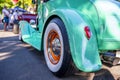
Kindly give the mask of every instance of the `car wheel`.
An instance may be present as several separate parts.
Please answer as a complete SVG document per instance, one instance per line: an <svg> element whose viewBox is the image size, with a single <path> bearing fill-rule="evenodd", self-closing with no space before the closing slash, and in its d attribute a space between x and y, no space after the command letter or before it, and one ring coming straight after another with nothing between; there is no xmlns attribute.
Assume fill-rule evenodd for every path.
<svg viewBox="0 0 120 80"><path fill-rule="evenodd" d="M52 73L59 77L63 76L68 70L68 69L71 64L70 65L71 59L69 44L67 33L63 22L60 19L56 18L55 18L51 20L47 26L46 31L45 29L44 40L44 54L46 62L48 67Z"/></svg>

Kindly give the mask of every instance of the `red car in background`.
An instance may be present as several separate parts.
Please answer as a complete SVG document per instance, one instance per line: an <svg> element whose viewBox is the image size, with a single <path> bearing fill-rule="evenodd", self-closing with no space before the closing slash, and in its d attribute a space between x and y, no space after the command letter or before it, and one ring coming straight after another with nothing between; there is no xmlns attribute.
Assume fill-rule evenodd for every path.
<svg viewBox="0 0 120 80"><path fill-rule="evenodd" d="M34 20L36 24L36 20L37 14L23 14L18 16L19 20L20 22L20 20L24 20L30 23L31 20Z"/></svg>

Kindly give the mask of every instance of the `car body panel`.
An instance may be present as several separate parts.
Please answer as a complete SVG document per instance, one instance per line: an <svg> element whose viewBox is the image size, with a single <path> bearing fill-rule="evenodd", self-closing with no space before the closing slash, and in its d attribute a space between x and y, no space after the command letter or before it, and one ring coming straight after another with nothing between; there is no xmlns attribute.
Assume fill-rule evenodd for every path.
<svg viewBox="0 0 120 80"><path fill-rule="evenodd" d="M106 0L104 1L98 0L94 2L95 5L98 11L100 19L100 25L99 34L96 35L99 35L98 41L98 45L100 50L120 50L120 44L119 46L120 42L120 36L119 38L120 32L120 5L119 7L120 3L120 2L118 2L114 0Z"/></svg>
<svg viewBox="0 0 120 80"><path fill-rule="evenodd" d="M20 26L23 32L23 36L27 33L30 37L29 36L30 41L26 40L27 38L22 37L25 41L32 45L36 48L40 50L42 50L43 46L41 46L43 41L44 32L46 28L47 25L51 19L56 18L56 17L61 19L65 25L66 31L67 29L68 39L69 37L70 50L72 57L73 60L78 69L79 69L86 72L98 71L97 70L101 69L102 64L100 58L100 53L99 55L100 50L108 50L119 49L120 47L118 44L120 39L118 37L119 32L120 31L116 30L118 32L114 33L112 32L114 31L110 31L116 36L112 36L108 33L110 32L105 31L106 29L109 30L113 28L111 25L109 28L109 23L106 28L105 26L104 28L103 23L105 23L106 19L104 16L108 17L107 19L110 17L106 15L105 15L104 11L101 11L105 9L106 10L104 7L101 7L100 3L102 3L105 1L98 2L101 0L74 0L76 1L70 0L50 0L47 2L41 2L38 6L38 13L39 19L38 26L39 30L38 31L34 29L28 27L30 27L31 26L27 23L23 23L27 25L25 27L28 29L22 29L22 21ZM84 29L87 25L89 27L91 32L91 36L89 40L86 37ZM118 42L114 41L115 45L110 47L109 46L107 43L107 42L111 44L109 45L112 45L111 40L108 38L114 38L112 39L118 40ZM115 4L114 3L108 0L107 2L111 4ZM34 31L37 34L33 35ZM110 40L103 41L106 39L106 38ZM37 44L40 46L35 46L35 44ZM24 31L28 31L30 32L25 32L24 34ZM31 34L31 29L33 32ZM105 5L109 6L108 4ZM36 39L36 40L33 39L37 38ZM118 22L117 20L116 23ZM118 27L120 26L115 26ZM26 30L29 29L30 29L30 30ZM119 8L118 9L119 11ZM118 17L118 14L117 15Z"/></svg>

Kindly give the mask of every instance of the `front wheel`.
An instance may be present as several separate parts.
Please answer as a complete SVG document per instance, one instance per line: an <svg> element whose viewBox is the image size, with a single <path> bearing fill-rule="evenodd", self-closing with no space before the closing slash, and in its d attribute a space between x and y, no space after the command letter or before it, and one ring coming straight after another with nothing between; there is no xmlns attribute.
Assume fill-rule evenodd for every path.
<svg viewBox="0 0 120 80"><path fill-rule="evenodd" d="M59 77L63 76L68 70L68 69L71 64L70 65L71 59L69 44L67 33L63 22L59 19L57 18L53 18L55 19L51 20L47 26L44 36L44 54L47 65L51 72L54 72L52 73Z"/></svg>

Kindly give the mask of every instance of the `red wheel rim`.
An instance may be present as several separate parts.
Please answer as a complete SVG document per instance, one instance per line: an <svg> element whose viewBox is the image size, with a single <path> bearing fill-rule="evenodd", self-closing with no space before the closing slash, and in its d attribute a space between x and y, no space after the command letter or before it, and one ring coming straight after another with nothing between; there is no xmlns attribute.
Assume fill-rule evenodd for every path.
<svg viewBox="0 0 120 80"><path fill-rule="evenodd" d="M50 31L48 36L47 39L47 51L48 57L51 63L55 65L56 64L59 62L61 55L61 45L60 38L58 34L55 30L51 30L53 31Z"/></svg>

